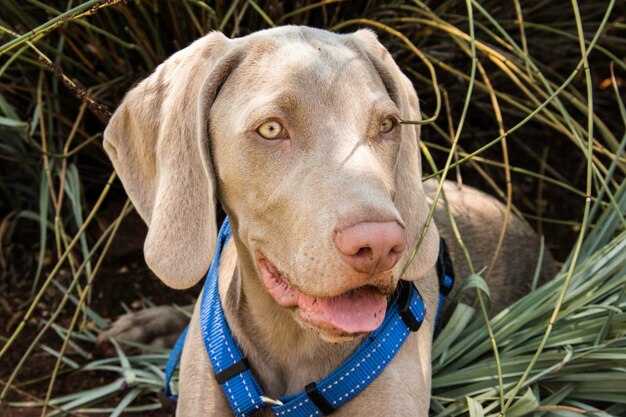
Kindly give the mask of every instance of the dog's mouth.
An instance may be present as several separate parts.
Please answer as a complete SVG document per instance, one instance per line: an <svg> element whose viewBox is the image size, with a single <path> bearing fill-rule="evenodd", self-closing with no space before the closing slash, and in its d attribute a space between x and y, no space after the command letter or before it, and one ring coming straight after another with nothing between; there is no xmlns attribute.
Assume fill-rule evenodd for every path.
<svg viewBox="0 0 626 417"><path fill-rule="evenodd" d="M383 293L384 290L370 285L363 286L333 297L317 297L305 294L289 283L284 275L265 257L257 252L257 261L263 282L270 295L282 307L297 307L301 319L308 324L320 329L333 336L358 335L376 330L383 322L387 308L388 296Z"/></svg>

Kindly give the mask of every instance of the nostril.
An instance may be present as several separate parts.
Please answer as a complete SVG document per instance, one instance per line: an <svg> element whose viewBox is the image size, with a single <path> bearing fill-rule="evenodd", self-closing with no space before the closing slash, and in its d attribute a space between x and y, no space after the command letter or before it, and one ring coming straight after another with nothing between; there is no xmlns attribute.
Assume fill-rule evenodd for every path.
<svg viewBox="0 0 626 417"><path fill-rule="evenodd" d="M393 247L392 246L391 253L398 254L402 253L405 249L405 244L400 244Z"/></svg>
<svg viewBox="0 0 626 417"><path fill-rule="evenodd" d="M371 248L367 247L361 247L354 256L359 258L362 259L366 259L373 260L373 252Z"/></svg>

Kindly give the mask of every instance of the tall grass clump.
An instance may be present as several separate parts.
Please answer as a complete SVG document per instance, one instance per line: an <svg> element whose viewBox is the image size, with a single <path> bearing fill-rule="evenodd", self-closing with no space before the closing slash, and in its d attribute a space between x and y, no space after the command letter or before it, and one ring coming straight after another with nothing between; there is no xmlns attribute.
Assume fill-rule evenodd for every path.
<svg viewBox="0 0 626 417"><path fill-rule="evenodd" d="M450 179L480 187L506 203L507 215L526 218L545 239L545 245L561 262L558 277L540 287L532 276L533 291L494 317L489 317L489 276L493 263L475 271L468 255L470 275L461 290L477 293L475 305L455 301L448 307L447 322L434 342L432 416L525 416L626 415L626 156L626 111L623 104L626 79L626 5L616 0L574 0L570 2L471 0L282 1L239 0L231 2L200 0L0 0L0 295L0 320L0 393L0 400L10 407L37 407L43 415L134 412L149 413L162 407L155 397L162 384L166 351L144 345L142 354L129 354L117 344L112 358L94 359L92 343L111 317L102 318L94 288L110 274L107 265L116 261L112 253L134 214L101 147L102 132L112 111L128 89L172 53L213 29L234 37L282 24L304 24L342 32L364 27L374 29L418 90L422 108L422 144L427 178ZM62 387L71 379L91 380L70 392ZM42 354L51 365L34 373Z"/></svg>

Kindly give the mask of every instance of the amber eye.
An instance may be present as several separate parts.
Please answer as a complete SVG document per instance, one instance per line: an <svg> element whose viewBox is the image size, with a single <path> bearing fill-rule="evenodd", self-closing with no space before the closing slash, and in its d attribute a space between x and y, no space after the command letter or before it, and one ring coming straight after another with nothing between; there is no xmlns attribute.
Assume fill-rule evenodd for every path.
<svg viewBox="0 0 626 417"><path fill-rule="evenodd" d="M389 133L395 126L395 122L393 118L389 117L383 120L380 126L379 131L381 133Z"/></svg>
<svg viewBox="0 0 626 417"><path fill-rule="evenodd" d="M260 126L256 130L259 135L268 140L272 140L280 138L284 130L283 126L279 122L275 121L269 121L264 123Z"/></svg>

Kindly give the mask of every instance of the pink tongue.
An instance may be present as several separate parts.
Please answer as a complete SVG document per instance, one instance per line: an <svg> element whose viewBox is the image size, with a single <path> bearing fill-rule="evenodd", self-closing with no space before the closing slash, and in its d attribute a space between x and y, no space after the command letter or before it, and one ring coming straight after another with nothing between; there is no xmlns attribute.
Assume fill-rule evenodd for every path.
<svg viewBox="0 0 626 417"><path fill-rule="evenodd" d="M370 332L375 330L381 325L384 318L387 306L387 298L372 288L362 288L333 298L318 298L299 293L298 304L302 318L314 325L330 330L336 330L348 333Z"/></svg>

